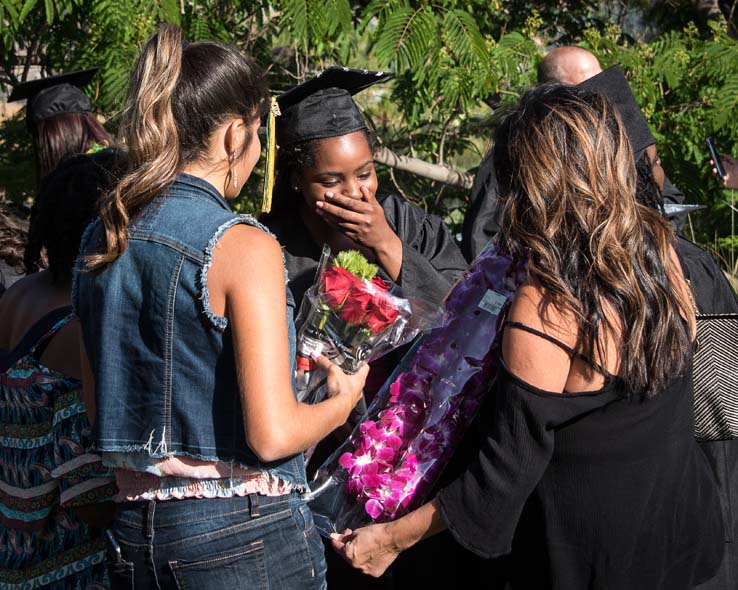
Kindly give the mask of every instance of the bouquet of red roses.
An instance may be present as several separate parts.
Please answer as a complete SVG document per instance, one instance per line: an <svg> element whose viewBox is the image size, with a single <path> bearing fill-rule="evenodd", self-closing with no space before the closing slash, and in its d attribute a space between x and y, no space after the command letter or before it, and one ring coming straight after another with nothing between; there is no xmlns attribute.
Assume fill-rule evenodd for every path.
<svg viewBox="0 0 738 590"><path fill-rule="evenodd" d="M312 358L322 354L349 372L356 372L363 363L374 360L387 352L412 340L420 331L437 325L442 316L441 308L428 303L403 297L397 287L377 276L378 268L357 251L343 251L332 257L328 247L324 247L315 282L305 295L297 319L297 387L299 400L315 404L324 397L324 372L317 370Z"/></svg>

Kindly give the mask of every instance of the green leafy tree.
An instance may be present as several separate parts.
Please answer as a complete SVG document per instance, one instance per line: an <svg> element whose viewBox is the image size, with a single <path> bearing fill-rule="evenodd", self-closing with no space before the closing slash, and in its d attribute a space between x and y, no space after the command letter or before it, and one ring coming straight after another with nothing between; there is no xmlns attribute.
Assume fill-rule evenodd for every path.
<svg viewBox="0 0 738 590"><path fill-rule="evenodd" d="M266 69L271 87L278 93L331 65L394 70L396 81L357 95L381 145L397 153L472 173L489 145L496 122L506 107L535 82L537 64L548 47L561 43L581 44L593 50L605 66L621 62L656 136L669 177L688 195L688 201L709 204L710 210L693 216L694 237L725 252L736 243L730 208L732 193L722 191L710 173L703 137L713 133L722 151L738 154L738 128L734 122L738 92L738 48L720 12L694 16L697 24L686 24L684 13L669 16L669 7L678 0L611 2L592 0L556 3L526 0L273 0L0 0L0 90L27 78L35 66L47 74L99 64L102 69L87 92L111 129L116 128L131 70L141 46L161 21L180 23L188 40L214 39L234 44ZM469 200L468 190L379 166L380 187L396 191L443 218L458 231ZM0 182L14 198L28 198L33 192L30 146L19 116L0 127ZM236 207L243 211L254 211L259 203L261 170L257 168ZM726 1L716 3L732 24L735 14Z"/></svg>

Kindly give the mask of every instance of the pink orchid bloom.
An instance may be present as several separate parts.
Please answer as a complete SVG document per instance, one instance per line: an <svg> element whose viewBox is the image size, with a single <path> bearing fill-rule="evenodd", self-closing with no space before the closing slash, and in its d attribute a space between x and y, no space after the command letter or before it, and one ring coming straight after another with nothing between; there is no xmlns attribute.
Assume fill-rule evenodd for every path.
<svg viewBox="0 0 738 590"><path fill-rule="evenodd" d="M384 507L381 502L375 499L370 499L365 505L365 509L367 513L374 520L375 520L384 513Z"/></svg>

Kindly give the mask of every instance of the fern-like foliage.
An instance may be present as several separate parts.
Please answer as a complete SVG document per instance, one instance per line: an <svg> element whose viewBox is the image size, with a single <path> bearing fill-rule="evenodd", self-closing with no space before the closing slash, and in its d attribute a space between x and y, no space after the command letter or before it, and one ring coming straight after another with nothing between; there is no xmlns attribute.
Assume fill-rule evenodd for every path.
<svg viewBox="0 0 738 590"><path fill-rule="evenodd" d="M401 91L397 95L405 97L404 108L411 124L417 124L420 120L429 116L447 117L454 112L474 108L492 87L489 69L489 55L487 43L473 15L458 2L446 1L439 4L426 1L411 3L405 0L393 0L389 2L373 1L368 5L360 22L360 29L372 30L371 52L381 67L393 69L400 73L410 72L415 93L411 95Z"/></svg>
<svg viewBox="0 0 738 590"><path fill-rule="evenodd" d="M422 6L415 8L408 5L402 5L392 12L381 26L374 49L376 57L385 65L397 69L403 69L407 68L415 70L423 66L434 57L434 50L438 51L438 19L429 6Z"/></svg>
<svg viewBox="0 0 738 590"><path fill-rule="evenodd" d="M443 26L444 37L449 50L457 57L460 64L469 68L478 70L486 66L489 58L485 40L481 34L472 15L461 9L451 9L444 15Z"/></svg>
<svg viewBox="0 0 738 590"><path fill-rule="evenodd" d="M281 0L276 7L282 10L281 29L289 32L294 41L302 46L303 51L309 54L313 50L328 43L337 41L339 37L352 33L352 13L350 4L348 0Z"/></svg>

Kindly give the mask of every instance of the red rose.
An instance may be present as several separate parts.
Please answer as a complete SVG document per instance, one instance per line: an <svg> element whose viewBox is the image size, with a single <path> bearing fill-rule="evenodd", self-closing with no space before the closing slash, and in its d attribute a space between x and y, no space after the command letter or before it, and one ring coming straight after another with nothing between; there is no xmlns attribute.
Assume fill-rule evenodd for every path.
<svg viewBox="0 0 738 590"><path fill-rule="evenodd" d="M387 291L390 289L390 285L384 281L384 280L377 276L375 276L371 281L373 285L382 290L383 291Z"/></svg>
<svg viewBox="0 0 738 590"><path fill-rule="evenodd" d="M355 284L351 289L340 313L341 318L349 324L362 325L365 323L365 319L372 297L366 290L362 283L361 288L358 288Z"/></svg>
<svg viewBox="0 0 738 590"><path fill-rule="evenodd" d="M396 308L392 299L387 293L377 293L371 300L368 310L365 322L367 326L373 334L379 333L394 323L399 316L399 312Z"/></svg>
<svg viewBox="0 0 738 590"><path fill-rule="evenodd" d="M333 267L323 272L321 291L327 304L333 309L340 308L346 299L352 286L357 280L353 274L346 270L340 267Z"/></svg>

